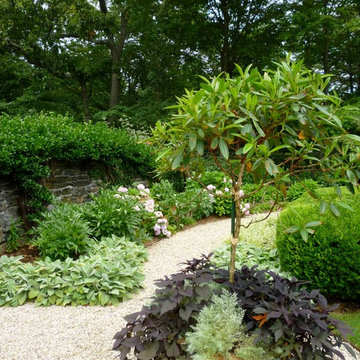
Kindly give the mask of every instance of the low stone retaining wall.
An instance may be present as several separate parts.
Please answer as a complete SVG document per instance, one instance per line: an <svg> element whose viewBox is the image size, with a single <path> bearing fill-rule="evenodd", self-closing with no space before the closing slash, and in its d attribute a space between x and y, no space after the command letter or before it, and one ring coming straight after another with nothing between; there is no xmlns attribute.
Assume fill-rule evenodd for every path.
<svg viewBox="0 0 360 360"><path fill-rule="evenodd" d="M63 201L81 203L90 199L90 195L98 192L101 181L90 174L96 165L92 164L85 166L63 162L55 162L51 164L51 174L49 178L43 180L42 184L46 186L50 191L58 200ZM6 241L7 234L12 223L16 221L20 217L19 210L19 203L21 196L16 186L12 183L10 178L0 178L0 244Z"/></svg>

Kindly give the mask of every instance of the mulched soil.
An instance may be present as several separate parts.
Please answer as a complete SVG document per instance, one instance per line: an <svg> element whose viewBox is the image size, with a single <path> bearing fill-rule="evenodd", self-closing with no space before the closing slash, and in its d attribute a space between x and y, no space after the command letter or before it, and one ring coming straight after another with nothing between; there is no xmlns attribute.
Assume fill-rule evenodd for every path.
<svg viewBox="0 0 360 360"><path fill-rule="evenodd" d="M39 259L39 252L37 248L29 244L22 244L17 250L10 252L5 252L5 255L10 256L22 256L24 257L20 260L24 263L32 263Z"/></svg>

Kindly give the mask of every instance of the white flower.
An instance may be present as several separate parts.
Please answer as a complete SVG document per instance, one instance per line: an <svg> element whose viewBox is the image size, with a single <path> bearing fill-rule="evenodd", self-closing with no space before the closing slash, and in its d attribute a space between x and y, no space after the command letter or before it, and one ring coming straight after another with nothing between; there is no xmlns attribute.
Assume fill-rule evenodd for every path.
<svg viewBox="0 0 360 360"><path fill-rule="evenodd" d="M165 218L161 218L157 220L157 223L162 224L160 223L167 224L167 219Z"/></svg>
<svg viewBox="0 0 360 360"><path fill-rule="evenodd" d="M215 196L213 194L209 194L208 193L209 197L213 198Z"/></svg>
<svg viewBox="0 0 360 360"><path fill-rule="evenodd" d="M171 232L167 230L163 232L164 235L169 238L171 236Z"/></svg>
<svg viewBox="0 0 360 360"><path fill-rule="evenodd" d="M125 187L120 187L116 190L120 193L127 193L128 191L129 190Z"/></svg>
<svg viewBox="0 0 360 360"><path fill-rule="evenodd" d="M207 188L210 192L211 191L215 190L216 188L214 185L210 184L207 186Z"/></svg>
<svg viewBox="0 0 360 360"><path fill-rule="evenodd" d="M162 218L163 216L162 212L160 211L155 211L154 213L157 218Z"/></svg>
<svg viewBox="0 0 360 360"><path fill-rule="evenodd" d="M227 192L231 191L228 189L230 188L225 187L224 191Z"/></svg>
<svg viewBox="0 0 360 360"><path fill-rule="evenodd" d="M155 204L153 199L150 199L146 201L144 206L146 211L150 212L154 212L154 208Z"/></svg>
<svg viewBox="0 0 360 360"><path fill-rule="evenodd" d="M145 188L146 187L142 184L138 184L140 185L137 185L137 189L140 190L144 190Z"/></svg>
<svg viewBox="0 0 360 360"><path fill-rule="evenodd" d="M115 194L114 197L117 198L121 198L121 195L119 194Z"/></svg>
<svg viewBox="0 0 360 360"><path fill-rule="evenodd" d="M158 231L162 230L161 229L161 227L157 224L155 224L153 228L155 232Z"/></svg>
<svg viewBox="0 0 360 360"><path fill-rule="evenodd" d="M223 180L224 183L228 182L227 181L226 177L224 177Z"/></svg>
<svg viewBox="0 0 360 360"><path fill-rule="evenodd" d="M223 195L223 192L220 190L216 190L215 194L216 192L216 195Z"/></svg>
<svg viewBox="0 0 360 360"><path fill-rule="evenodd" d="M243 190L240 190L238 193L240 197L243 197L245 195Z"/></svg>
<svg viewBox="0 0 360 360"><path fill-rule="evenodd" d="M140 207L137 205L133 207L134 210L139 211L140 211Z"/></svg>
<svg viewBox="0 0 360 360"><path fill-rule="evenodd" d="M250 211L248 209L245 213L246 216L249 216L250 215Z"/></svg>
<svg viewBox="0 0 360 360"><path fill-rule="evenodd" d="M229 183L233 184L231 183L233 183L232 179L229 179Z"/></svg>

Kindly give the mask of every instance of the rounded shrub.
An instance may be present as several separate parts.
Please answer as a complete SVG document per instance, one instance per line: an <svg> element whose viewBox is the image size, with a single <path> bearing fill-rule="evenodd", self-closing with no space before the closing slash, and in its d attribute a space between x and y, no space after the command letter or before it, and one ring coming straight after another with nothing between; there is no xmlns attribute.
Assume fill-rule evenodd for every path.
<svg viewBox="0 0 360 360"><path fill-rule="evenodd" d="M315 191L319 196L319 200L312 199L308 194L304 194L301 198L289 204L280 214L277 225L277 236L276 243L282 268L291 273L299 279L309 281L310 288L318 288L324 293L341 300L360 300L360 234L359 230L360 216L360 192L352 195L344 188L342 198L338 199L333 188L325 188ZM306 242L297 229L301 229L308 234ZM321 221L321 225L314 227L313 221ZM320 215L320 208L327 209L324 214ZM295 232L288 233L286 229L292 228ZM335 217L334 213L340 216Z"/></svg>

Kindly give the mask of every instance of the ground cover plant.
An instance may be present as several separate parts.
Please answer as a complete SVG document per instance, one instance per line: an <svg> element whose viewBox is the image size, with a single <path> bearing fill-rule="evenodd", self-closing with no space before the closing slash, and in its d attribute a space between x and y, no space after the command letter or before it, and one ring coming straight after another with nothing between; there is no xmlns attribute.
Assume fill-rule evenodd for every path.
<svg viewBox="0 0 360 360"><path fill-rule="evenodd" d="M120 351L120 359L126 359L131 349L134 349L136 357L143 360L167 358L172 359L190 358L186 344L186 335L195 324L202 309L211 303L211 294L220 294L223 288L236 295L238 305L244 310L244 325L249 335L255 335L269 356L298 359L317 358L322 359L336 354L343 358L335 346L339 345L341 338L332 332L336 330L345 336L348 329L328 315L334 309L329 307L326 300L318 291L307 292L299 281L283 278L274 272L245 267L235 271L235 281L230 283L228 270L214 268L210 265L209 258L191 260L184 271L159 281L155 299L149 306L144 306L142 310L126 317L128 325L115 335L114 349Z"/></svg>
<svg viewBox="0 0 360 360"><path fill-rule="evenodd" d="M354 196L345 188L340 188L342 196L340 201L334 187L315 190L319 199L314 199L307 194L287 206L280 214L278 222L276 243L279 254L281 265L284 269L300 279L307 280L312 288L319 288L324 293L337 299L358 301L360 297L360 235L359 231L360 213L360 196L358 191ZM336 216L332 212L339 213L340 216Z"/></svg>
<svg viewBox="0 0 360 360"><path fill-rule="evenodd" d="M76 260L68 258L64 261L53 261L49 258L32 263L21 263L21 257L0 256L0 306L18 306L30 301L42 306L55 305L115 305L128 298L139 289L144 278L142 271L142 263L147 259L147 252L143 246L135 244L124 238L114 236L107 238L103 238L101 242L93 240L88 242L87 255L82 255Z"/></svg>
<svg viewBox="0 0 360 360"><path fill-rule="evenodd" d="M200 90L187 91L172 108L177 110L172 119L165 124L157 123L150 141L159 148L158 171L162 172L169 169L182 171L197 180L205 170L204 154L209 155L219 169L230 179L231 187L228 195L220 195L234 200L236 219L231 243L230 272L230 281L234 279L236 247L239 239L242 218L244 204L248 203L248 197L271 185L276 189L271 212L279 201L279 196L284 193L284 185L290 178L305 172L331 173L330 181L347 183L352 192L360 177L358 150L354 144L360 142L360 136L346 133L341 124L341 100L334 94L324 94L331 78L307 70L301 61L291 63L290 56L285 61L275 64L277 68L261 73L249 66L245 70L237 66L239 75L233 78L226 74L222 74L209 80L205 78ZM245 174L252 177L257 186L254 190L247 193L243 190Z"/></svg>

